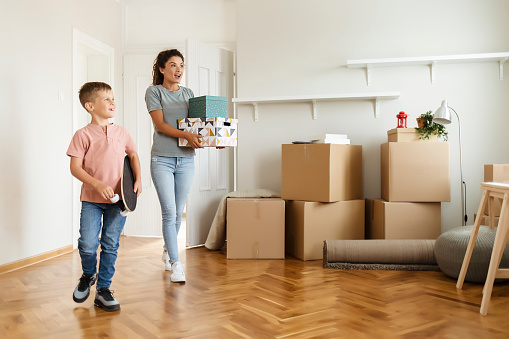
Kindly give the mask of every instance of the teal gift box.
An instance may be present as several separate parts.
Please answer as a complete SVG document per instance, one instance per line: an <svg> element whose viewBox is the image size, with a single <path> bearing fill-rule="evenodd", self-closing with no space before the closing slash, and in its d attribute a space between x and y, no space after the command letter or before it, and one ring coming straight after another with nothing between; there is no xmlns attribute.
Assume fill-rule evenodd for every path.
<svg viewBox="0 0 509 339"><path fill-rule="evenodd" d="M218 117L227 118L227 98L219 96L209 96L207 95L189 99L189 118L197 118Z"/></svg>

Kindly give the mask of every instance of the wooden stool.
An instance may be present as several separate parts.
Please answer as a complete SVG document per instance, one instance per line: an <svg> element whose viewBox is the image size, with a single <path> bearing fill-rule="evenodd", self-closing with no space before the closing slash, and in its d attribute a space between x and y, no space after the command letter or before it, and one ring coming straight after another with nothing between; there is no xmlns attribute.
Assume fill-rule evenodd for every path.
<svg viewBox="0 0 509 339"><path fill-rule="evenodd" d="M499 218L498 227L495 239L488 272L483 291L483 296L480 311L481 315L486 316L492 292L493 285L495 278L509 278L509 269L499 269L500 262L507 242L509 233L509 184L487 182L480 185L483 192L481 200L463 262L456 286L459 290L462 288L465 277L474 247L477 237L480 225L486 205L492 197L503 199L501 212ZM493 214L491 210L490 215L490 227L493 228Z"/></svg>

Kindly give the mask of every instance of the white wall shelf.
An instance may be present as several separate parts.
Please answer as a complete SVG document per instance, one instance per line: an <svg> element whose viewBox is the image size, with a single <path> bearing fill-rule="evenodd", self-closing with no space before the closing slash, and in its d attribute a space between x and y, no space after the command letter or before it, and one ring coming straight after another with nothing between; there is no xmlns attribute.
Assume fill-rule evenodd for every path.
<svg viewBox="0 0 509 339"><path fill-rule="evenodd" d="M352 60L347 60L347 68L365 68L367 77L367 85L370 86L372 81L372 68L379 67L395 67L400 66L423 65L431 66L431 82L435 84L435 71L437 64L464 63L489 62L499 62L499 76L500 80L503 80L503 65L509 58L509 52L503 52L501 53L471 54L461 55L449 55L441 56L419 57L397 58L374 59Z"/></svg>
<svg viewBox="0 0 509 339"><path fill-rule="evenodd" d="M384 92L382 93L355 93L347 94L325 95L313 95L291 96L269 97L247 98L232 98L232 102L235 104L249 104L253 105L254 113L254 121L258 121L258 104L285 103L289 103L308 102L313 104L312 112L312 118L316 120L318 111L317 104L320 101L352 100L375 100L375 119L379 116L379 100L397 99L400 95L400 92Z"/></svg>

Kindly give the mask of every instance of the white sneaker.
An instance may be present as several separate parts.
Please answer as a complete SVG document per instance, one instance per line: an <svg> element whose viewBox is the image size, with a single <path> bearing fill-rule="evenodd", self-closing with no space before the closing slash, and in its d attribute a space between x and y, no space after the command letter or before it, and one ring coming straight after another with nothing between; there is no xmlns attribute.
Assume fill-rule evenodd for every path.
<svg viewBox="0 0 509 339"><path fill-rule="evenodd" d="M171 272L170 278L171 282L184 282L186 281L184 272L182 264L179 262L175 262L171 264L172 274Z"/></svg>
<svg viewBox="0 0 509 339"><path fill-rule="evenodd" d="M172 269L169 256L167 250L164 250L162 256L162 260L165 264L165 270L167 271L171 271Z"/></svg>

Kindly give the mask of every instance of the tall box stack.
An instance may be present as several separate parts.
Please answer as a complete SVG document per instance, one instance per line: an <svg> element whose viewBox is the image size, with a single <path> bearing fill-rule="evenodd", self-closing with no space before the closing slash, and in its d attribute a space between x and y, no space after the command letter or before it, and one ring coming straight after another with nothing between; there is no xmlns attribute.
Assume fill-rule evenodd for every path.
<svg viewBox="0 0 509 339"><path fill-rule="evenodd" d="M285 247L287 253L301 260L323 260L323 240L337 240L341 239L352 240L364 239L364 200L361 200L363 192L362 181L362 146L336 143L318 143L314 144L282 144L282 168L281 197L286 201L285 232Z"/></svg>
<svg viewBox="0 0 509 339"><path fill-rule="evenodd" d="M382 199L366 199L366 234L368 239L436 239L441 233L441 202L450 201L450 177L449 144L445 142L423 141L418 141L418 135L414 128L401 128L396 131L392 130L388 132L388 143L381 144L381 193Z"/></svg>
<svg viewBox="0 0 509 339"><path fill-rule="evenodd" d="M203 135L199 140L202 146L207 147L237 147L237 132L238 120L227 118L227 98L218 96L203 96L189 99L189 118L178 119L177 123L178 129L196 134ZM190 147L188 141L184 138L179 138L179 146Z"/></svg>

